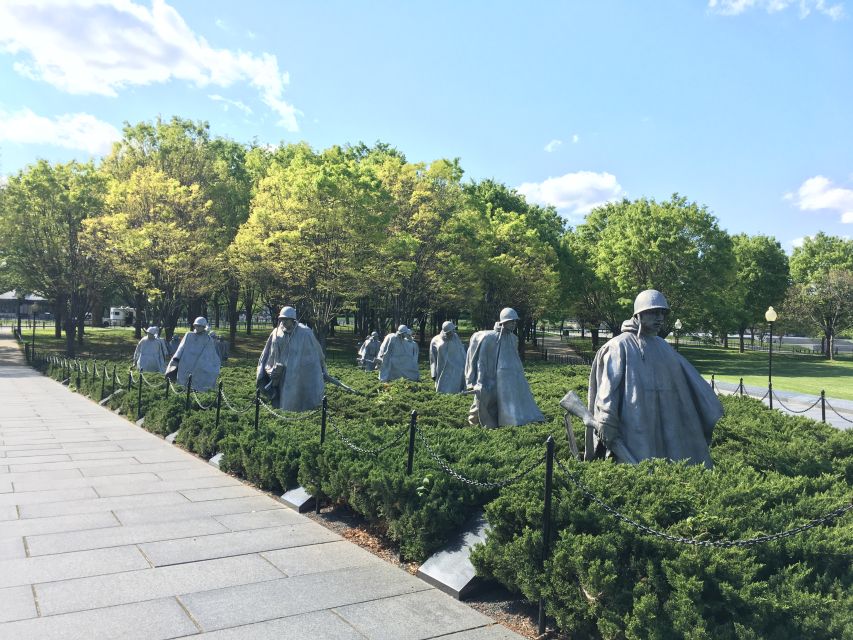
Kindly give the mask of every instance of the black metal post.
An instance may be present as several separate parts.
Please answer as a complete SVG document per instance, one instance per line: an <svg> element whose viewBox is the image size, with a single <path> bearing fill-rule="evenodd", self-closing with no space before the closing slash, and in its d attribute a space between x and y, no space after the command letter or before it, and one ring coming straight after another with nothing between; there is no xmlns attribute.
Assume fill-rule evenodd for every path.
<svg viewBox="0 0 853 640"><path fill-rule="evenodd" d="M132 375L132 371L129 370L128 375L128 384L127 382L128 393L132 391L133 386Z"/></svg>
<svg viewBox="0 0 853 640"><path fill-rule="evenodd" d="M715 374L712 374L711 379L711 387L712 391L715 391Z"/></svg>
<svg viewBox="0 0 853 640"><path fill-rule="evenodd" d="M768 371L768 385L772 385L772 364L773 342L773 322L769 322L769 348Z"/></svg>
<svg viewBox="0 0 853 640"><path fill-rule="evenodd" d="M81 386L81 367L79 361L76 364L76 386L79 393Z"/></svg>
<svg viewBox="0 0 853 640"><path fill-rule="evenodd" d="M25 343L25 358L28 363L30 362L30 347L29 343Z"/></svg>
<svg viewBox="0 0 853 640"><path fill-rule="evenodd" d="M768 383L768 392L769 404L769 408L773 409L773 394L772 383Z"/></svg>
<svg viewBox="0 0 853 640"><path fill-rule="evenodd" d="M92 376L91 383L94 384L96 379L96 369L97 365L96 364L96 360L93 359L92 370Z"/></svg>
<svg viewBox="0 0 853 640"><path fill-rule="evenodd" d="M141 413L142 384L143 382L142 372L140 369L139 373L138 384L137 411L137 420L141 419L142 416Z"/></svg>
<svg viewBox="0 0 853 640"><path fill-rule="evenodd" d="M257 388L255 398L255 405L254 428L257 433L259 427L259 421L260 399L260 390L261 389Z"/></svg>
<svg viewBox="0 0 853 640"><path fill-rule="evenodd" d="M744 391L743 378L741 377L739 381L739 385L738 388L740 396L744 396Z"/></svg>
<svg viewBox="0 0 853 640"><path fill-rule="evenodd" d="M114 395L116 391L117 382L116 365L114 365L112 375L112 389L111 394Z"/></svg>
<svg viewBox="0 0 853 640"><path fill-rule="evenodd" d="M554 441L551 435L546 441L546 465L545 474L544 497L542 540L542 548L540 564L540 570L544 570L544 565L548 558L550 549L550 539L552 488L554 452ZM545 597L540 595L539 602L538 627L538 633L541 637L545 632L546 624Z"/></svg>
<svg viewBox="0 0 853 640"><path fill-rule="evenodd" d="M102 384L101 387L99 401L104 398L105 387L107 375L107 366L106 361L103 366Z"/></svg>
<svg viewBox="0 0 853 640"><path fill-rule="evenodd" d="M168 401L169 393L169 378L165 376L164 377L164 398L167 402Z"/></svg>
<svg viewBox="0 0 853 640"><path fill-rule="evenodd" d="M324 444L326 432L328 411L328 404L327 397L324 395L322 402L321 426L320 439L320 445Z"/></svg>
<svg viewBox="0 0 853 640"><path fill-rule="evenodd" d="M187 381L185 401L185 412L189 412L191 407L190 402L190 396L192 388L192 374L189 374Z"/></svg>
<svg viewBox="0 0 853 640"><path fill-rule="evenodd" d="M218 431L220 420L220 415L222 395L222 390L223 382L220 380L218 387L216 403L216 410L215 427ZM168 378L167 380L167 386L168 384Z"/></svg>
<svg viewBox="0 0 853 640"><path fill-rule="evenodd" d="M822 422L825 423L826 421L826 411L825 394L825 390L821 390L821 408Z"/></svg>
<svg viewBox="0 0 853 640"><path fill-rule="evenodd" d="M411 475L413 468L413 461L415 440L415 436L417 421L417 411L413 410L411 413L409 435L408 452L406 472L407 475Z"/></svg>

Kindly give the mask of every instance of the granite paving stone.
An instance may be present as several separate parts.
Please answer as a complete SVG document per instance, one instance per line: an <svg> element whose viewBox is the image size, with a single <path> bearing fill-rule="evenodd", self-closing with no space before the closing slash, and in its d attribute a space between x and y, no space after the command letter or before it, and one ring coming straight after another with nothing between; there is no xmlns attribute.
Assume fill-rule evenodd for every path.
<svg viewBox="0 0 853 640"><path fill-rule="evenodd" d="M48 555L76 551L174 539L220 533L228 531L223 525L211 518L131 526L118 526L77 532L31 536L27 540L30 556Z"/></svg>
<svg viewBox="0 0 853 640"><path fill-rule="evenodd" d="M182 495L194 502L199 502L229 498L249 497L257 495L257 489L244 485L240 484L226 487L202 488L190 489L181 491Z"/></svg>
<svg viewBox="0 0 853 640"><path fill-rule="evenodd" d="M339 540L338 536L327 529L307 519L301 524L255 530L232 532L142 544L140 548L153 565L160 566L274 550L289 547L302 547L308 545L326 546L321 543Z"/></svg>
<svg viewBox="0 0 853 640"><path fill-rule="evenodd" d="M112 497L128 495L137 495L175 491L179 491L185 494L185 490L216 488L238 486L245 486L238 479L222 474L214 476L203 477L169 481L162 481L158 478L148 479L142 482L126 481L115 483L95 485L95 489L100 497Z"/></svg>
<svg viewBox="0 0 853 640"><path fill-rule="evenodd" d="M13 491L13 487L11 482L4 479L0 481L0 494L12 492Z"/></svg>
<svg viewBox="0 0 853 640"><path fill-rule="evenodd" d="M36 617L37 612L33 595L32 588L28 585L24 586L12 587L0 589L0 623ZM2 637L3 629L4 628L0 627L0 637Z"/></svg>
<svg viewBox="0 0 853 640"><path fill-rule="evenodd" d="M31 463L22 463L10 464L10 472L15 473L39 471L51 471L58 470L79 469L84 472L94 469L112 466L116 464L115 461L107 460L97 460L79 461L70 460L59 462ZM122 466L129 465L134 467L141 466L135 459L130 459L126 461L122 461Z"/></svg>
<svg viewBox="0 0 853 640"><path fill-rule="evenodd" d="M423 640L437 636L484 626L491 623L490 619L444 593L436 590L422 592L360 603L336 608L335 612L370 640Z"/></svg>
<svg viewBox="0 0 853 640"><path fill-rule="evenodd" d="M305 523L306 518L295 511L287 508L280 508L257 512L213 516L216 520L232 531L267 528L291 524Z"/></svg>
<svg viewBox="0 0 853 640"><path fill-rule="evenodd" d="M136 546L126 546L37 557L0 561L0 588L5 587L79 578L117 572L151 568L150 564Z"/></svg>
<svg viewBox="0 0 853 640"><path fill-rule="evenodd" d="M441 636L441 640L523 640L523 636L515 633L506 628L499 625L491 625L493 626L479 628L451 634L445 636Z"/></svg>
<svg viewBox="0 0 853 640"><path fill-rule="evenodd" d="M250 583L261 586L267 581L280 579L283 574L258 555L246 555L238 557L227 558L156 568L36 585L35 590L42 616L149 600L188 593L195 593Z"/></svg>
<svg viewBox="0 0 853 640"><path fill-rule="evenodd" d="M97 490L103 486L111 486L131 482L141 482L148 481L155 482L160 479L154 474L148 473L140 473L92 478L84 477L78 474L68 478L54 479L53 477L43 478L43 474L31 474L26 478L14 482L14 491L19 492L54 490L59 488L66 489L85 487L92 487ZM61 472L50 472L54 474Z"/></svg>
<svg viewBox="0 0 853 640"><path fill-rule="evenodd" d="M320 545L316 545L292 548L283 548L271 551L263 552L262 556L290 577L307 574L383 563L384 561L371 553L346 541L340 540Z"/></svg>
<svg viewBox="0 0 853 640"><path fill-rule="evenodd" d="M20 492L0 494L0 505L25 505L65 501L66 500L77 500L87 498L96 498L99 496L92 487L82 487L80 488L25 492Z"/></svg>
<svg viewBox="0 0 853 640"><path fill-rule="evenodd" d="M210 632L206 632L192 637L195 640L272 640L295 639L328 640L365 640L367 639L338 616L329 611L319 611Z"/></svg>
<svg viewBox="0 0 853 640"><path fill-rule="evenodd" d="M14 537L12 538L0 538L0 561L27 557L26 556L26 550L25 550L23 537Z"/></svg>
<svg viewBox="0 0 853 640"><path fill-rule="evenodd" d="M218 629L270 619L347 605L365 601L431 589L427 584L410 576L395 567L374 565L367 567L361 567L299 576L252 585L247 585L186 595L180 598L187 610L205 631Z"/></svg>
<svg viewBox="0 0 853 640"><path fill-rule="evenodd" d="M121 523L128 525L169 521L170 522L207 516L237 513L243 513L268 509L284 509L284 507L270 499L262 496L228 499L214 501L155 507L115 510L115 515Z"/></svg>
<svg viewBox="0 0 853 640"><path fill-rule="evenodd" d="M66 470L40 471L8 473L5 475L0 476L0 480L12 482L13 486L20 482L37 481L52 489L59 488L60 482L65 488L65 480L83 477L79 469L67 469Z"/></svg>
<svg viewBox="0 0 853 640"><path fill-rule="evenodd" d="M150 506L191 504L180 492L165 492L161 493L64 501L20 506L19 510L21 518L37 518L62 515L91 513L123 509L142 508Z"/></svg>
<svg viewBox="0 0 853 640"><path fill-rule="evenodd" d="M153 473L158 474L161 472L177 470L186 470L197 464L197 461L190 459L170 462L146 464L129 461L121 464L115 464L80 469L83 475L89 477L120 475L137 472L142 473Z"/></svg>
<svg viewBox="0 0 853 640"><path fill-rule="evenodd" d="M46 533L67 532L118 526L119 523L111 512L98 513L40 518L21 519L2 523L0 527L0 538L37 535Z"/></svg>
<svg viewBox="0 0 853 640"><path fill-rule="evenodd" d="M4 506L0 505L0 521L16 520L19 516L17 508L15 505L8 505Z"/></svg>
<svg viewBox="0 0 853 640"><path fill-rule="evenodd" d="M91 640L98 638L129 640L167 640L195 633L198 629L175 598L164 598L150 601L61 615L41 617L8 623L0 627L0 636L12 640Z"/></svg>
<svg viewBox="0 0 853 640"><path fill-rule="evenodd" d="M207 464L199 462L200 465L203 464L204 466L195 466L183 469L158 471L155 473L160 479L168 481L175 480L180 480L206 477L206 478L222 476L222 473L218 469Z"/></svg>

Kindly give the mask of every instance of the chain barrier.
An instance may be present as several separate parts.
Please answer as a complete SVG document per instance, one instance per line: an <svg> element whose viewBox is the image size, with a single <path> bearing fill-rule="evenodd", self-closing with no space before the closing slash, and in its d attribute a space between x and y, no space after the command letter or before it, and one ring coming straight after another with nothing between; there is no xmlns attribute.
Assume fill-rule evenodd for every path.
<svg viewBox="0 0 853 640"><path fill-rule="evenodd" d="M409 427L407 426L384 445L375 449L366 449L357 445L347 438L331 418L331 414L328 414L328 423L344 443L353 450L363 454L375 457L392 447L400 441L404 435L409 432Z"/></svg>
<svg viewBox="0 0 853 640"><path fill-rule="evenodd" d="M770 393L770 392L769 388L765 393L759 400L759 402L762 402L767 399ZM775 397L775 392L774 395Z"/></svg>
<svg viewBox="0 0 853 640"><path fill-rule="evenodd" d="M150 388L159 388L159 384L153 383L151 382L145 377L144 372L140 371L139 374L142 378L142 379L146 386Z"/></svg>
<svg viewBox="0 0 853 640"><path fill-rule="evenodd" d="M313 410L309 412L303 412L296 415L289 416L279 412L272 406L267 403L260 397L260 404L265 410L279 420L285 422L296 422L301 420L308 419L320 414L322 410Z"/></svg>
<svg viewBox="0 0 853 640"><path fill-rule="evenodd" d="M841 517L853 508L853 503L846 504L822 516L813 519L799 526L776 533L764 535L742 540L701 540L672 535L657 530L641 523L623 514L607 504L597 496L573 473L555 455L555 460L558 466L568 477L571 482L580 490L583 495L600 506L619 521L627 524L649 535L673 542L695 546L723 548L747 547L793 536Z"/></svg>
<svg viewBox="0 0 853 640"><path fill-rule="evenodd" d="M133 374L133 370L132 367L128 369L130 379L133 384L136 384L137 380L137 378L134 378ZM141 371L140 374L141 376Z"/></svg>
<svg viewBox="0 0 853 640"><path fill-rule="evenodd" d="M826 400L826 404L838 417L847 422L853 423L853 420L850 419L843 416L830 404L828 400Z"/></svg>
<svg viewBox="0 0 853 640"><path fill-rule="evenodd" d="M191 393L196 404L200 409L204 410L208 410L216 406L214 402L209 405L205 406L199 398L197 391L191 389Z"/></svg>
<svg viewBox="0 0 853 640"><path fill-rule="evenodd" d="M805 409L801 410L797 410L793 409L786 405L780 397L773 391L773 395L777 402L785 409L791 413L798 414L802 414L812 409L820 403L821 398L817 398L810 406Z"/></svg>
<svg viewBox="0 0 853 640"><path fill-rule="evenodd" d="M169 379L169 383L170 389L174 395L179 395L183 393L183 392L179 387L175 385L171 379Z"/></svg>
<svg viewBox="0 0 853 640"><path fill-rule="evenodd" d="M455 470L443 459L436 453L418 427L416 427L416 433L432 459L448 474L463 483L487 489L502 488L508 486L517 482L545 463L546 456L544 455L539 458L528 467L513 476L500 481L490 482L484 482L471 479L464 476Z"/></svg>
<svg viewBox="0 0 853 640"><path fill-rule="evenodd" d="M222 398L227 408L236 414L240 415L244 414L248 412L254 408L254 401L252 401L246 409L240 410L236 409L231 403L224 391L222 393Z"/></svg>

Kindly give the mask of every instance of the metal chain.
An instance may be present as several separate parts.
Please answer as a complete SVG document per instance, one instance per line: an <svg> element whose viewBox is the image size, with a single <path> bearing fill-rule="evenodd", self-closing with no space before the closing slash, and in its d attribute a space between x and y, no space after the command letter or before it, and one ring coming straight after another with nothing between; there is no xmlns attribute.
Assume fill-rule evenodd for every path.
<svg viewBox="0 0 853 640"><path fill-rule="evenodd" d="M206 406L201 402L196 391L192 390L191 392L194 400L200 409L205 410L211 409L215 405L213 404Z"/></svg>
<svg viewBox="0 0 853 640"><path fill-rule="evenodd" d="M843 416L830 404L828 400L826 400L826 405L840 418L845 421L853 423L853 420L847 418Z"/></svg>
<svg viewBox="0 0 853 640"><path fill-rule="evenodd" d="M394 446L409 430L409 427L407 426L384 445L375 449L366 449L357 445L347 438L329 416L328 423L346 445L357 452L375 457Z"/></svg>
<svg viewBox="0 0 853 640"><path fill-rule="evenodd" d="M791 413L798 414L805 413L813 408L820 402L820 398L819 398L807 408L802 410L796 410L792 409L786 405L780 397L774 391L773 394L774 397L782 407Z"/></svg>
<svg viewBox="0 0 853 640"><path fill-rule="evenodd" d="M500 481L492 482L482 482L468 478L456 471L434 451L419 428L416 427L416 433L432 458L445 472L463 483L488 489L499 488L505 487L513 484L532 472L545 462L545 456L544 454L527 468L515 475Z"/></svg>
<svg viewBox="0 0 853 640"><path fill-rule="evenodd" d="M157 388L160 386L153 383L151 382L147 379L142 371L140 371L139 374L142 378L143 381L148 387L153 388Z"/></svg>
<svg viewBox="0 0 853 640"><path fill-rule="evenodd" d="M138 380L134 378L133 373L133 369L131 368L128 369L131 381L134 385L137 381Z"/></svg>
<svg viewBox="0 0 853 640"><path fill-rule="evenodd" d="M259 397L261 405L265 410L279 420L286 422L294 422L310 418L320 413L320 410L313 410L309 412L303 412L298 415L290 416L280 413L273 407L265 402L262 397Z"/></svg>
<svg viewBox="0 0 853 640"><path fill-rule="evenodd" d="M831 521L842 516L853 508L853 502L842 506L822 516L813 519L802 525L780 532L742 540L701 540L671 535L642 524L623 514L608 505L599 498L574 474L564 465L560 459L555 457L556 464L568 477L573 484L587 497L617 519L647 534L674 542L696 546L725 548L746 547L793 536Z"/></svg>
<svg viewBox="0 0 853 640"><path fill-rule="evenodd" d="M224 391L222 393L222 398L226 405L228 409L237 414L241 414L241 415L246 413L254 408L254 404L253 400L246 409L242 410L238 410L232 405Z"/></svg>

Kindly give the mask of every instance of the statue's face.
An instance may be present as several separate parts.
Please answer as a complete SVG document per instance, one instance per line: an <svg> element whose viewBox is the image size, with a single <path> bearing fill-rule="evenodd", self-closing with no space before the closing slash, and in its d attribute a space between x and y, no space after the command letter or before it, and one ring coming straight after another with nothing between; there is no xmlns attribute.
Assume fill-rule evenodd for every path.
<svg viewBox="0 0 853 640"><path fill-rule="evenodd" d="M292 332L295 326L296 322L293 318L283 318L281 321L283 327L286 332Z"/></svg>
<svg viewBox="0 0 853 640"><path fill-rule="evenodd" d="M663 325L665 317L665 312L661 309L652 309L650 310L644 311L639 314L641 333L648 335L654 335L659 332Z"/></svg>
<svg viewBox="0 0 853 640"><path fill-rule="evenodd" d="M155 334L149 332L149 333L146 334L146 337L149 339L153 339L156 337Z"/></svg>
<svg viewBox="0 0 853 640"><path fill-rule="evenodd" d="M517 320L510 320L502 323L502 330L506 333L510 333L514 331L517 325Z"/></svg>
<svg viewBox="0 0 853 640"><path fill-rule="evenodd" d="M197 334L202 334L206 332L206 327L202 325L193 325L193 331Z"/></svg>

